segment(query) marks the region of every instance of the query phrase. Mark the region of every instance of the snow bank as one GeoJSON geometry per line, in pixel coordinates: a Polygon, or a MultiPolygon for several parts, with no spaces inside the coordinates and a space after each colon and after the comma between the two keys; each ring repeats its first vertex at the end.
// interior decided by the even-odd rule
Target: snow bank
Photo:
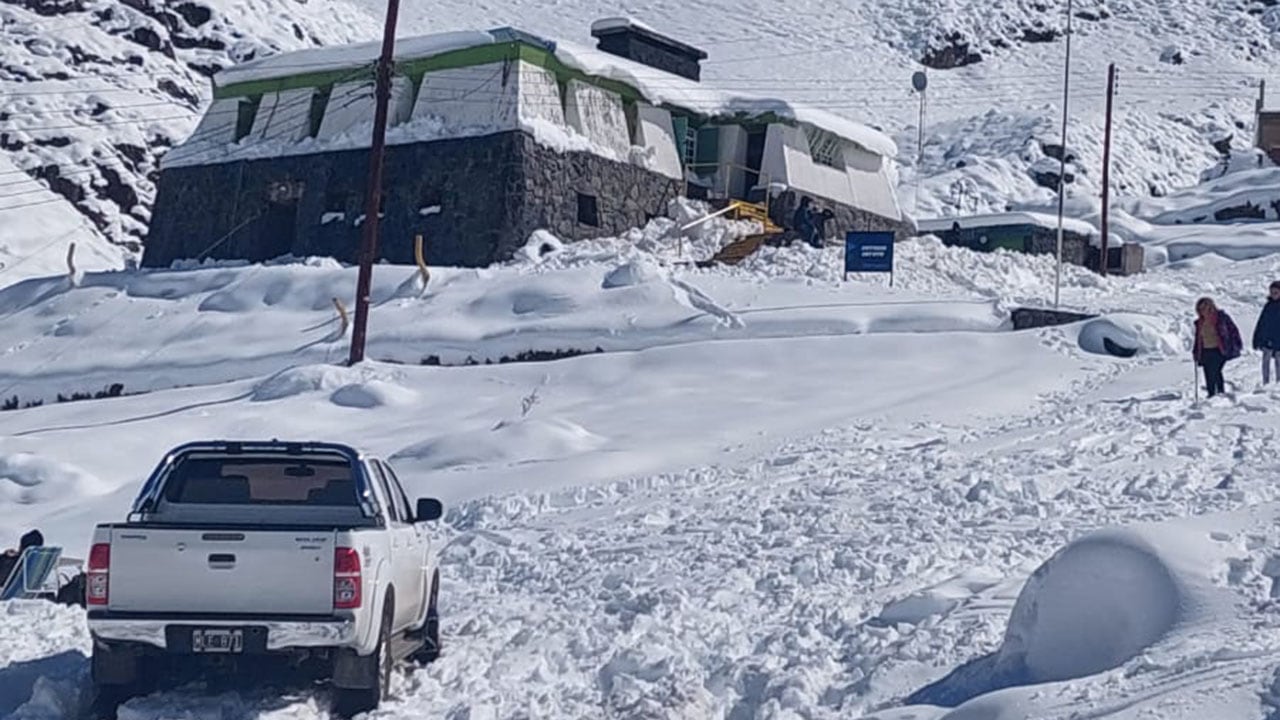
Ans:
{"type": "Polygon", "coordinates": [[[274,401],[314,392],[332,392],[334,404],[362,407],[371,407],[376,405],[360,405],[361,402],[379,402],[396,397],[403,399],[405,394],[389,389],[391,384],[384,381],[394,378],[393,374],[371,364],[366,364],[354,368],[334,365],[312,365],[287,368],[255,384],[251,398],[255,402],[274,401]]]}
{"type": "Polygon", "coordinates": [[[997,665],[1016,669],[1026,685],[1079,678],[1114,668],[1128,661],[1166,635],[1179,619],[1184,598],[1175,570],[1161,552],[1139,533],[1113,529],[1087,536],[1064,548],[1031,576],[1015,604],[997,665]]]}
{"type": "Polygon", "coordinates": [[[74,466],[32,453],[0,454],[0,506],[27,505],[42,503],[63,499],[98,495],[106,491],[101,482],[90,473],[74,466]]]}
{"type": "Polygon", "coordinates": [[[418,398],[418,394],[413,390],[398,384],[381,380],[371,380],[371,381],[346,385],[337,389],[330,398],[335,405],[352,408],[369,409],[387,406],[405,406],[413,404],[418,398]]]}
{"type": "Polygon", "coordinates": [[[487,430],[479,430],[446,435],[402,449],[393,456],[393,460],[410,464],[425,470],[436,470],[456,467],[501,465],[562,459],[596,450],[607,440],[568,420],[560,419],[523,418],[515,421],[504,421],[487,430]]]}
{"type": "Polygon", "coordinates": [[[653,260],[644,258],[639,258],[623,264],[606,274],[602,286],[605,289],[630,287],[651,282],[657,282],[665,279],[663,272],[653,260]]]}
{"type": "Polygon", "coordinates": [[[1181,343],[1177,335],[1168,328],[1169,320],[1147,315],[1115,313],[1086,321],[1080,325],[1078,339],[1081,348],[1089,353],[1127,357],[1137,354],[1173,354],[1180,351],[1181,343]]]}

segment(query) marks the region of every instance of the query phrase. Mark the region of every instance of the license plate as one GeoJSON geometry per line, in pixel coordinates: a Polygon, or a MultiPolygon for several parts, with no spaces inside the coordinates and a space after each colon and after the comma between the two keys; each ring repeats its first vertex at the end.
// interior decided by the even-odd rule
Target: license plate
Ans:
{"type": "Polygon", "coordinates": [[[198,629],[192,631],[192,652],[197,653],[241,653],[243,649],[243,629],[198,629]]]}

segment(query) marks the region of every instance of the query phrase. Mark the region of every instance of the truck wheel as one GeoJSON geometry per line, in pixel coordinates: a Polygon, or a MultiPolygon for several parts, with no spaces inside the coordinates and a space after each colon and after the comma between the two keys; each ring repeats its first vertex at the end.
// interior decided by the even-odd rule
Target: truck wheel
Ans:
{"type": "Polygon", "coordinates": [[[379,634],[378,647],[371,656],[359,659],[373,664],[372,670],[373,686],[366,688],[335,688],[334,713],[341,718],[350,718],[360,714],[375,711],[389,690],[392,669],[394,662],[391,639],[392,607],[389,603],[384,610],[379,634]]]}
{"type": "Polygon", "coordinates": [[[435,661],[440,657],[441,649],[438,607],[439,585],[439,575],[438,570],[433,579],[425,620],[421,633],[423,640],[423,645],[411,656],[414,662],[425,665],[435,661]]]}
{"type": "Polygon", "coordinates": [[[120,705],[130,699],[133,695],[131,686],[111,685],[95,685],[93,689],[93,696],[90,715],[93,720],[117,720],[117,713],[120,705]]]}
{"type": "Polygon", "coordinates": [[[95,641],[91,661],[91,673],[93,680],[93,696],[91,713],[94,720],[116,720],[118,707],[132,698],[147,694],[148,688],[144,686],[139,666],[142,660],[136,648],[126,645],[116,645],[95,641]]]}

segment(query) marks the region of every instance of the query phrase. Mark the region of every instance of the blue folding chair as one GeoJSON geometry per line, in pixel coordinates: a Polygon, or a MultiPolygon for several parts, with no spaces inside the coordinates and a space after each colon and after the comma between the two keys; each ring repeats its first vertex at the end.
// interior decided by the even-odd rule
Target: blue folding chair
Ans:
{"type": "Polygon", "coordinates": [[[27,548],[22,554],[0,591],[0,601],[20,599],[33,599],[48,592],[49,579],[58,566],[62,551],[59,547],[40,546],[27,548]]]}

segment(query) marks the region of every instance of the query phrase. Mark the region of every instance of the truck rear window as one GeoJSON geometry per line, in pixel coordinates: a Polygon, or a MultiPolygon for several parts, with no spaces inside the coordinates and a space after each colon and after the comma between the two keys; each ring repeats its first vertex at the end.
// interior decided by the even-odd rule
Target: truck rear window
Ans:
{"type": "Polygon", "coordinates": [[[324,506],[358,506],[355,482],[350,464],[343,460],[256,457],[240,458],[207,458],[187,457],[178,460],[165,481],[164,498],[168,503],[183,504],[324,506]]]}

